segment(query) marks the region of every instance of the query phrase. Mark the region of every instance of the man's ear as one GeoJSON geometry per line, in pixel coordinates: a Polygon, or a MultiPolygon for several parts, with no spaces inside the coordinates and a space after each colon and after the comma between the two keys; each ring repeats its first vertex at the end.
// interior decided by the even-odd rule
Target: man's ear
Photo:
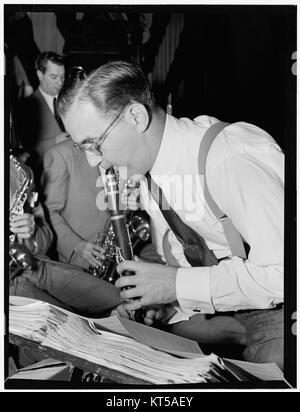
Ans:
{"type": "Polygon", "coordinates": [[[148,112],[146,108],[143,104],[137,103],[133,103],[130,107],[128,111],[127,119],[132,125],[136,127],[137,131],[140,133],[142,133],[146,131],[149,125],[150,120],[148,112]]]}
{"type": "Polygon", "coordinates": [[[43,77],[43,73],[39,70],[36,71],[36,72],[39,80],[40,82],[43,77]]]}

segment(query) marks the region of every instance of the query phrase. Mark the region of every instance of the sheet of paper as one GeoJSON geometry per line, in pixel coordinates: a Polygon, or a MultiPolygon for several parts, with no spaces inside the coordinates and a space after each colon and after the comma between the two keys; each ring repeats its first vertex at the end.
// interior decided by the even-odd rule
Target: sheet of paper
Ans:
{"type": "Polygon", "coordinates": [[[14,379],[47,380],[59,380],[68,381],[70,377],[70,372],[69,367],[65,365],[55,366],[44,368],[30,370],[20,371],[14,375],[11,376],[10,379],[14,379]]]}
{"type": "Polygon", "coordinates": [[[226,359],[229,361],[245,370],[251,374],[263,380],[268,381],[276,380],[277,381],[285,381],[283,373],[279,367],[274,363],[266,363],[262,364],[254,363],[232,359],[226,359]]]}
{"type": "Polygon", "coordinates": [[[18,370],[18,372],[31,370],[38,369],[45,367],[62,366],[62,365],[65,366],[65,363],[59,361],[51,358],[48,358],[36,363],[35,363],[23,368],[18,370]]]}
{"type": "Polygon", "coordinates": [[[95,325],[106,330],[129,337],[133,338],[139,342],[160,350],[180,356],[185,357],[193,357],[195,356],[188,356],[192,354],[200,356],[203,354],[197,342],[160,330],[156,328],[147,326],[143,324],[135,322],[125,318],[120,318],[116,316],[109,316],[111,317],[100,319],[91,319],[95,325]]]}
{"type": "Polygon", "coordinates": [[[40,301],[33,299],[25,297],[17,296],[9,296],[9,303],[17,306],[19,305],[21,306],[31,304],[33,304],[40,301]]]}
{"type": "Polygon", "coordinates": [[[43,380],[69,380],[73,368],[65,363],[56,360],[51,358],[48,358],[18,370],[14,375],[10,376],[10,379],[20,379],[43,380]]]}
{"type": "Polygon", "coordinates": [[[132,337],[120,321],[120,318],[116,316],[110,316],[105,318],[95,319],[89,318],[90,321],[94,323],[94,325],[100,329],[100,330],[104,330],[118,334],[128,337],[132,337]]]}
{"type": "Polygon", "coordinates": [[[140,342],[148,345],[155,348],[169,353],[178,354],[184,352],[197,354],[204,355],[200,348],[197,342],[192,340],[163,331],[156,328],[147,326],[143,324],[132,321],[124,318],[120,318],[120,321],[124,327],[131,335],[135,339],[140,342]]]}

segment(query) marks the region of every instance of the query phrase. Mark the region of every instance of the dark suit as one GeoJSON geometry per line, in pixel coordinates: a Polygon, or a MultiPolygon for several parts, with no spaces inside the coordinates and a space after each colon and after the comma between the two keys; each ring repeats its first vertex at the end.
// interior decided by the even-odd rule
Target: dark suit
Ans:
{"type": "Polygon", "coordinates": [[[48,210],[51,223],[57,236],[57,249],[60,261],[77,265],[85,269],[89,268],[89,263],[73,251],[76,245],[83,240],[95,242],[99,231],[103,231],[109,217],[108,211],[99,211],[96,205],[96,197],[103,199],[104,195],[103,183],[98,167],[90,167],[84,153],[73,147],[73,141],[69,140],[54,146],[45,152],[44,159],[43,190],[45,197],[45,204],[48,210]],[[102,187],[96,187],[97,180],[98,182],[102,187]]]}
{"type": "Polygon", "coordinates": [[[38,88],[32,95],[24,100],[21,106],[22,128],[22,144],[26,150],[32,151],[42,157],[46,150],[56,144],[55,137],[62,132],[60,127],[43,96],[38,88]]]}

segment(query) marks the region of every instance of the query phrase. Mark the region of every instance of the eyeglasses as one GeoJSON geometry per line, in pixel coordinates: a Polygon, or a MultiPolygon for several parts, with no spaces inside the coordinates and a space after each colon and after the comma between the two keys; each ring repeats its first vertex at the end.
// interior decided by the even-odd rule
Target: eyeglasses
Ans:
{"type": "Polygon", "coordinates": [[[121,111],[110,124],[104,132],[99,136],[94,138],[90,137],[87,138],[80,143],[73,143],[74,147],[78,148],[83,151],[87,151],[102,155],[101,147],[109,134],[125,114],[126,106],[125,108],[121,110],[121,111]]]}

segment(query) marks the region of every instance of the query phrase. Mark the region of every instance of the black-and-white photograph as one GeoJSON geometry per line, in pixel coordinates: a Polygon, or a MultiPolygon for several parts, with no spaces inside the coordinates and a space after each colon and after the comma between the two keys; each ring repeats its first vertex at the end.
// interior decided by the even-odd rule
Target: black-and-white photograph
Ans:
{"type": "Polygon", "coordinates": [[[3,86],[4,264],[3,284],[5,315],[5,330],[3,391],[99,391],[105,394],[99,402],[104,408],[194,407],[200,391],[297,391],[296,322],[296,241],[297,1],[283,4],[70,4],[3,4],[4,40],[3,86]]]}

